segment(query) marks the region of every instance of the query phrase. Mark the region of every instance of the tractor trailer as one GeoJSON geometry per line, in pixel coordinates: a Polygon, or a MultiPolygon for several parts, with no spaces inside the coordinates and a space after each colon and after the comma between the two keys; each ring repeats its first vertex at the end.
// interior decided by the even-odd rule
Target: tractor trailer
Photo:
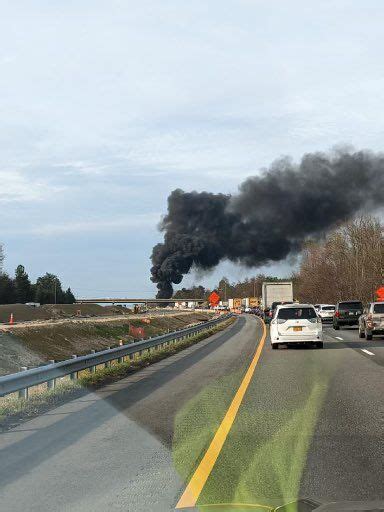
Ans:
{"type": "Polygon", "coordinates": [[[262,287],[262,304],[263,308],[270,308],[274,302],[293,302],[293,282],[263,282],[262,287]]]}

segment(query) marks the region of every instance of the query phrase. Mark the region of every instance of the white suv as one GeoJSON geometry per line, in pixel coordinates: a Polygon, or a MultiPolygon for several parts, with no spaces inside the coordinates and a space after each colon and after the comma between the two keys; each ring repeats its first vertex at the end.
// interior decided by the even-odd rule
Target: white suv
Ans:
{"type": "Polygon", "coordinates": [[[280,344],[299,343],[311,343],[319,348],[323,348],[323,341],[322,322],[317,314],[313,305],[307,304],[289,304],[278,306],[270,325],[270,337],[273,350],[278,348],[280,344]]]}
{"type": "Polygon", "coordinates": [[[319,304],[317,309],[315,305],[316,310],[318,315],[321,319],[323,321],[328,321],[332,322],[335,311],[335,305],[329,304],[319,304]]]}

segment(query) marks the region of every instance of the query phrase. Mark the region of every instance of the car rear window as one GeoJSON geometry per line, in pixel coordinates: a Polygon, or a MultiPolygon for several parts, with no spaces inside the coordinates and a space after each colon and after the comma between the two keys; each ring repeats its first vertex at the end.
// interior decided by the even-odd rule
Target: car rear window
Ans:
{"type": "Polygon", "coordinates": [[[376,313],[384,313],[384,303],[382,304],[375,304],[374,307],[373,312],[376,313]]]}
{"type": "Polygon", "coordinates": [[[324,311],[333,311],[335,308],[335,306],[323,306],[321,309],[324,311]]]}
{"type": "Polygon", "coordinates": [[[339,303],[339,309],[342,310],[347,310],[351,309],[352,310],[363,309],[363,306],[361,302],[341,302],[343,303],[339,303]]]}
{"type": "Polygon", "coordinates": [[[316,313],[314,308],[305,307],[307,308],[283,308],[278,311],[277,318],[287,320],[294,319],[307,319],[316,318],[316,313]]]}

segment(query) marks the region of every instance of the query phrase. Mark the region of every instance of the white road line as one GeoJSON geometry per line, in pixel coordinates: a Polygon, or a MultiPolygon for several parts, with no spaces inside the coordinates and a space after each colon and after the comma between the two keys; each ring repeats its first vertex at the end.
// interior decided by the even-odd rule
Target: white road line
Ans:
{"type": "Polygon", "coordinates": [[[335,338],[339,340],[343,341],[343,338],[336,336],[335,338]]]}
{"type": "Polygon", "coordinates": [[[361,349],[362,351],[369,355],[374,356],[375,354],[366,349],[361,349]]]}

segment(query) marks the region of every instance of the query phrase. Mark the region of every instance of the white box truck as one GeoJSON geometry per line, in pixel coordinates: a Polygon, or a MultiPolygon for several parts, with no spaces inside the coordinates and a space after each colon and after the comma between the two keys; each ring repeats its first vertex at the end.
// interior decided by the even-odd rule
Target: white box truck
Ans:
{"type": "Polygon", "coordinates": [[[273,302],[293,302],[293,282],[263,282],[262,287],[262,302],[263,308],[270,308],[273,302]]]}

